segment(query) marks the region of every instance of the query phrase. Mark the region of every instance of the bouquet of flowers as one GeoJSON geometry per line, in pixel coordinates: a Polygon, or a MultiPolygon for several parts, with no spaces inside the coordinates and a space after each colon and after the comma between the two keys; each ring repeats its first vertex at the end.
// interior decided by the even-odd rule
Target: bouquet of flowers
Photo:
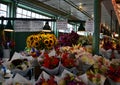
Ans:
{"type": "Polygon", "coordinates": [[[55,75],[59,73],[59,69],[60,65],[59,67],[60,63],[59,61],[61,60],[56,56],[49,56],[48,53],[44,53],[43,58],[41,61],[38,62],[41,64],[41,69],[42,69],[48,73],[52,75],[55,75]]]}
{"type": "Polygon", "coordinates": [[[50,49],[57,44],[57,40],[54,34],[52,34],[46,33],[48,34],[42,33],[38,33],[40,34],[33,34],[27,37],[26,41],[27,47],[28,48],[32,48],[41,49],[39,50],[44,49],[50,49]]]}
{"type": "Polygon", "coordinates": [[[69,46],[76,45],[79,38],[79,36],[76,32],[72,31],[71,33],[67,34],[60,35],[59,39],[57,40],[59,40],[59,44],[62,46],[69,46]]]}
{"type": "Polygon", "coordinates": [[[120,59],[113,59],[111,62],[111,63],[106,73],[106,77],[107,75],[108,77],[109,78],[115,82],[120,82],[120,59]]]}
{"type": "Polygon", "coordinates": [[[93,65],[95,62],[91,53],[84,51],[83,53],[79,54],[78,53],[80,61],[84,64],[91,65],[93,65]]]}
{"type": "Polygon", "coordinates": [[[41,52],[41,50],[46,49],[44,50],[49,50],[53,48],[57,43],[57,39],[54,34],[52,34],[46,33],[48,34],[42,33],[38,33],[40,34],[33,34],[27,37],[26,41],[27,47],[26,45],[25,52],[29,55],[30,55],[35,58],[39,56],[40,56],[41,52]]]}
{"type": "Polygon", "coordinates": [[[10,63],[9,67],[11,71],[12,74],[15,75],[18,73],[19,74],[25,77],[29,77],[30,78],[32,74],[30,71],[32,70],[31,65],[32,65],[30,61],[26,58],[22,59],[15,59],[10,61],[9,63],[10,63]]]}
{"type": "Polygon", "coordinates": [[[2,42],[2,47],[5,49],[10,49],[14,48],[15,44],[15,41],[13,40],[6,40],[2,42]]]}
{"type": "Polygon", "coordinates": [[[45,68],[53,69],[59,65],[59,58],[58,58],[55,56],[49,56],[48,53],[44,53],[44,58],[42,64],[42,66],[47,67],[45,68]]]}
{"type": "Polygon", "coordinates": [[[99,74],[96,70],[92,71],[91,69],[86,72],[86,73],[89,80],[88,84],[89,82],[89,85],[95,85],[93,84],[97,85],[100,85],[101,79],[101,74],[99,74]]]}
{"type": "Polygon", "coordinates": [[[109,50],[110,49],[114,50],[116,47],[115,41],[111,39],[108,37],[104,37],[103,39],[102,48],[106,49],[104,50],[109,50]]]}
{"type": "Polygon", "coordinates": [[[42,75],[41,78],[37,81],[35,85],[57,85],[57,81],[56,83],[54,76],[50,76],[50,78],[46,80],[42,75]]]}
{"type": "Polygon", "coordinates": [[[110,61],[110,60],[103,57],[102,56],[94,55],[93,57],[95,61],[94,66],[93,64],[93,69],[95,69],[99,72],[98,73],[105,75],[106,72],[109,67],[111,62],[110,61]]]}
{"type": "Polygon", "coordinates": [[[31,66],[30,62],[26,59],[14,59],[16,60],[12,60],[10,64],[10,69],[16,69],[25,70],[31,66]]]}
{"type": "Polygon", "coordinates": [[[59,85],[86,85],[81,79],[77,79],[76,76],[75,76],[71,74],[67,73],[63,75],[65,76],[62,78],[61,79],[58,84],[59,85]]]}
{"type": "Polygon", "coordinates": [[[80,36],[78,40],[78,42],[81,46],[90,45],[92,44],[92,36],[80,36]]]}
{"type": "Polygon", "coordinates": [[[71,55],[73,54],[67,53],[63,53],[61,57],[61,63],[64,67],[69,68],[75,67],[76,65],[75,57],[73,56],[71,55]]]}

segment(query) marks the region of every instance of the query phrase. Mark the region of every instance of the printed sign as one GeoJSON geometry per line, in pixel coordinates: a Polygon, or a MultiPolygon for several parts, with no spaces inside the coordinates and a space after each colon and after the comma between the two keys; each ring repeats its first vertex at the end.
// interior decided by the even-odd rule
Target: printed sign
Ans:
{"type": "Polygon", "coordinates": [[[56,24],[57,22],[57,29],[60,30],[66,30],[67,28],[67,20],[57,20],[56,24]]]}
{"type": "Polygon", "coordinates": [[[15,20],[14,28],[15,32],[25,32],[38,31],[42,30],[43,26],[43,21],[35,21],[21,20],[15,20]]]}

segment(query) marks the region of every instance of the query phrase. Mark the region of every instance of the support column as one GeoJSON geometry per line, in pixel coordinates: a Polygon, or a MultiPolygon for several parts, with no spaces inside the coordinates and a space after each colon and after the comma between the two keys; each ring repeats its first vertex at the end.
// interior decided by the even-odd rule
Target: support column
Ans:
{"type": "MultiPolygon", "coordinates": [[[[12,18],[16,18],[16,12],[17,8],[18,0],[12,0],[12,3],[10,9],[10,13],[9,17],[12,18]]],[[[11,59],[16,49],[16,45],[11,51],[10,54],[10,58],[8,59],[11,59]]],[[[11,32],[10,35],[11,33],[11,39],[12,39],[16,42],[15,36],[15,32],[11,32]]],[[[11,20],[13,27],[14,30],[14,20],[11,20]]]]}
{"type": "Polygon", "coordinates": [[[113,23],[112,21],[113,19],[113,15],[112,17],[113,13],[113,10],[111,10],[111,18],[110,23],[111,33],[115,31],[113,28],[113,24],[112,26],[113,23]]]}
{"type": "Polygon", "coordinates": [[[93,41],[93,55],[96,55],[94,54],[99,55],[99,43],[100,37],[99,39],[100,33],[100,29],[101,15],[101,0],[94,0],[94,28],[93,41]]]}

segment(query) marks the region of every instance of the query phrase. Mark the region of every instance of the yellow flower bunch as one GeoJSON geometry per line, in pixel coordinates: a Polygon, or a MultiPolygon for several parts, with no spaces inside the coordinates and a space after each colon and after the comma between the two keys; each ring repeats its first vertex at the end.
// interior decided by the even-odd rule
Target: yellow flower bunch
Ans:
{"type": "Polygon", "coordinates": [[[43,33],[41,34],[40,32],[39,34],[35,34],[28,36],[26,40],[27,48],[31,48],[44,49],[45,48],[46,49],[50,49],[55,45],[57,44],[57,39],[54,34],[45,33],[47,34],[43,33]]]}

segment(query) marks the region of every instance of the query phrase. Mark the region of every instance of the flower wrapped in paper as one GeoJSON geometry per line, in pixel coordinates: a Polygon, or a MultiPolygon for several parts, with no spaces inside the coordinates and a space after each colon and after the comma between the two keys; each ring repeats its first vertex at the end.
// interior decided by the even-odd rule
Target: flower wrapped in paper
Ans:
{"type": "Polygon", "coordinates": [[[111,63],[106,73],[106,76],[112,80],[112,81],[116,82],[120,82],[120,59],[113,59],[111,62],[111,63]]]}
{"type": "Polygon", "coordinates": [[[35,85],[58,85],[56,80],[56,76],[52,75],[50,75],[47,73],[43,71],[42,72],[39,77],[37,81],[36,80],[35,85]]]}
{"type": "Polygon", "coordinates": [[[44,55],[43,60],[44,61],[39,62],[41,65],[41,69],[42,69],[49,73],[50,74],[58,74],[59,70],[60,62],[59,63],[60,59],[56,56],[49,56],[48,53],[44,53],[43,57],[44,55]]]}
{"type": "Polygon", "coordinates": [[[109,61],[111,60],[107,59],[104,57],[96,55],[93,56],[93,57],[95,61],[94,66],[93,64],[93,69],[97,69],[100,74],[105,75],[105,74],[109,67],[111,62],[109,61]]]}
{"type": "Polygon", "coordinates": [[[27,75],[30,71],[32,69],[31,64],[32,66],[32,60],[30,60],[26,57],[27,58],[23,57],[22,56],[20,53],[15,52],[11,60],[8,62],[9,66],[8,67],[15,76],[17,72],[18,73],[22,75],[23,76],[27,76],[27,77],[31,75],[31,72],[30,75],[27,75]]]}
{"type": "Polygon", "coordinates": [[[65,69],[75,74],[79,73],[78,72],[78,70],[76,66],[77,66],[75,56],[74,54],[67,53],[63,53],[61,56],[61,66],[60,64],[61,70],[60,68],[61,72],[65,69]]]}
{"type": "Polygon", "coordinates": [[[81,68],[83,73],[87,71],[95,62],[93,57],[92,54],[84,51],[85,52],[80,53],[82,54],[77,54],[80,56],[77,58],[78,66],[79,64],[81,68]]]}
{"type": "Polygon", "coordinates": [[[99,73],[98,72],[96,69],[92,70],[91,69],[86,72],[88,79],[88,85],[104,85],[104,82],[106,78],[102,75],[99,73]]]}
{"type": "Polygon", "coordinates": [[[83,81],[72,73],[67,70],[64,70],[61,75],[59,80],[58,85],[86,85],[83,81]]]}

